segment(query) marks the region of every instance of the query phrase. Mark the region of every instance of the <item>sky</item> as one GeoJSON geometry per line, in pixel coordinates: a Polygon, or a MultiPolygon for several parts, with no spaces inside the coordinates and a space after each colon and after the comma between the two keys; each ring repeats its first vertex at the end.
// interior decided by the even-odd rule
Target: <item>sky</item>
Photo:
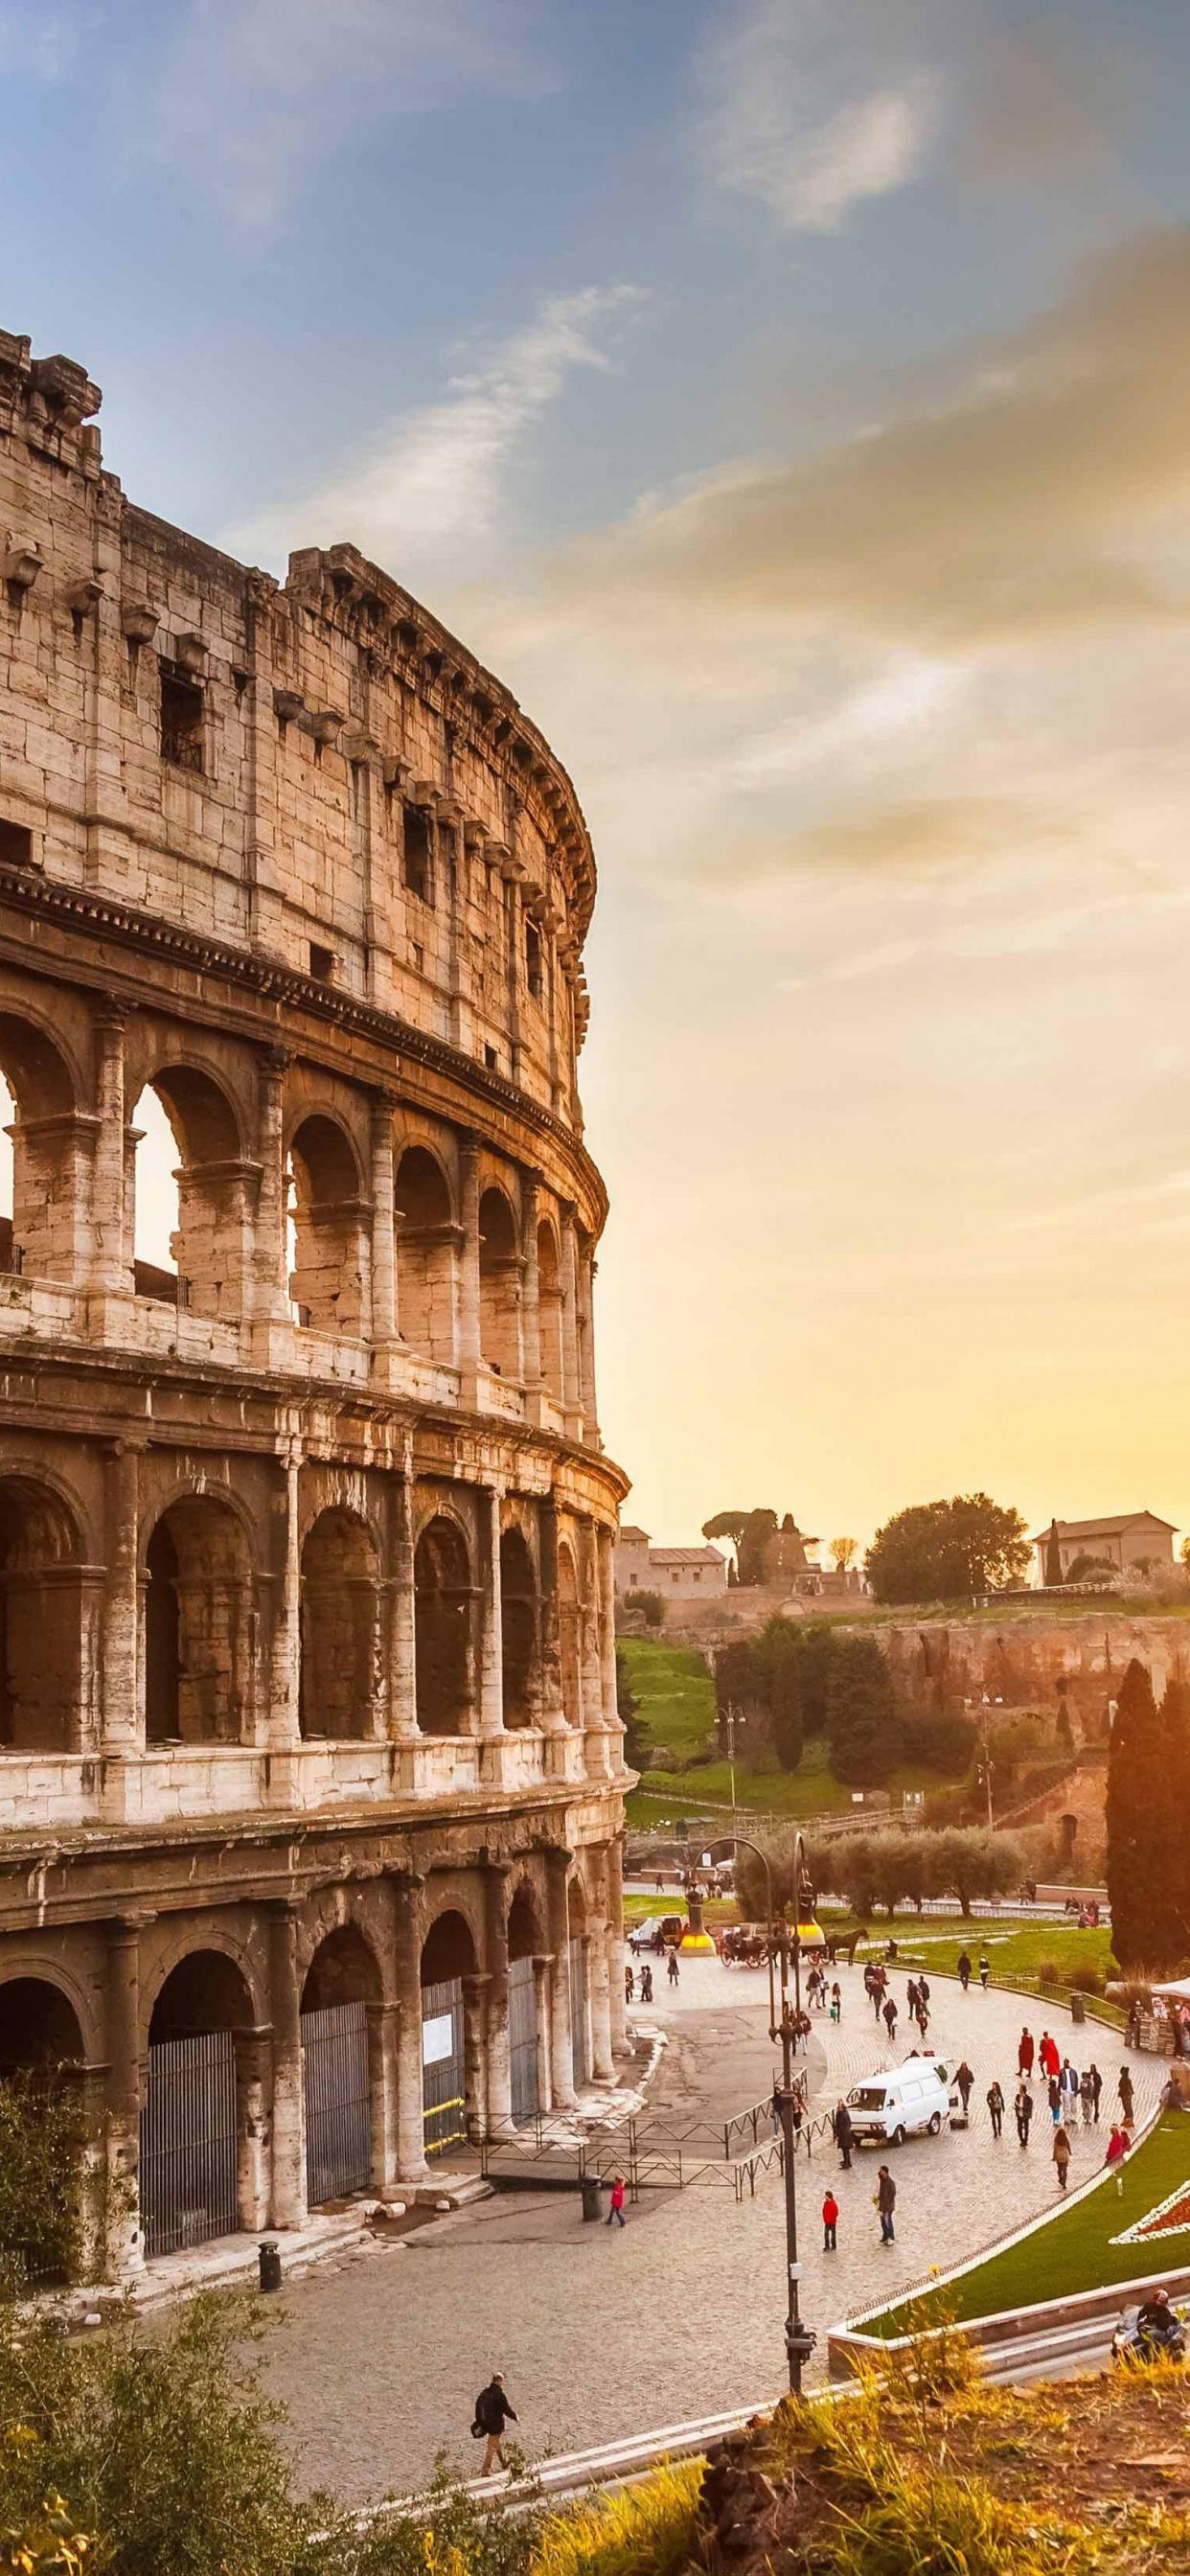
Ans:
{"type": "Polygon", "coordinates": [[[714,1510],[769,1504],[821,1537],[871,1532],[900,1505],[979,1486],[1040,1523],[1144,1506],[1188,1523],[1186,1302],[1190,1276],[1190,625],[1190,10],[1175,0],[481,0],[0,0],[0,324],[83,360],[104,389],[104,455],[139,503],[278,573],[291,546],[352,539],[413,590],[506,678],[568,765],[594,834],[602,889],[587,957],[594,1015],[582,1065],[588,1141],[612,1192],[597,1288],[601,1406],[606,1444],[634,1480],[628,1513],[661,1540],[690,1539],[714,1510]]]}

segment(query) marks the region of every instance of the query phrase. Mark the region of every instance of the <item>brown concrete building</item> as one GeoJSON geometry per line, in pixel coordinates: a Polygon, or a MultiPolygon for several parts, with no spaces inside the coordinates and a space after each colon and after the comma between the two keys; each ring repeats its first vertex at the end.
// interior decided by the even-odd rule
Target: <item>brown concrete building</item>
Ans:
{"type": "Polygon", "coordinates": [[[76,2064],[139,2191],[118,2264],[240,2228],[291,2227],[328,2196],[416,2180],[464,2128],[572,2100],[577,2081],[609,2077],[623,1994],[615,1972],[623,1773],[615,1697],[612,1550],[624,1479],[603,1455],[596,1420],[590,1289],[605,1192],[583,1147],[576,1065],[587,1013],[581,958],[596,882],[588,835],[569,779],[507,690],[398,586],[347,546],[295,554],[283,587],[133,507],[100,461],[97,390],[80,367],[0,333],[0,1067],[14,1100],[12,1221],[0,1228],[0,2069],[45,2057],[76,2064]],[[137,1104],[150,1091],[165,1108],[177,1149],[176,1272],[136,1262],[137,1104]]]}

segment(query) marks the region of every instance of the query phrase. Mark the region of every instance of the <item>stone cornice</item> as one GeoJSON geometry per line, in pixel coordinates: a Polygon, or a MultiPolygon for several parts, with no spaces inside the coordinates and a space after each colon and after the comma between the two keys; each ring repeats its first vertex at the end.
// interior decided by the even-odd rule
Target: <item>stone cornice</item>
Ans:
{"type": "Polygon", "coordinates": [[[196,933],[99,892],[0,863],[0,901],[31,918],[47,916],[117,942],[142,955],[166,955],[193,972],[214,975],[327,1025],[371,1037],[409,1060],[441,1074],[488,1106],[501,1109],[559,1144],[584,1175],[600,1230],[607,1214],[607,1195],[600,1173],[569,1125],[514,1084],[396,1015],[306,975],[279,960],[196,933]]]}

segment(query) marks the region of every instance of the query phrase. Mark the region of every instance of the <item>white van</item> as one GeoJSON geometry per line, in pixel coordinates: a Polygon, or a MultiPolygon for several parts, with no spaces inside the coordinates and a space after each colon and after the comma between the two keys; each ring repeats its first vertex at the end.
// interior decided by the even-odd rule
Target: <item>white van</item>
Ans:
{"type": "Polygon", "coordinates": [[[847,2098],[855,2141],[875,2140],[900,2146],[910,2134],[938,2134],[953,2105],[947,2066],[933,2057],[913,2056],[895,2069],[873,2075],[853,2088],[847,2098]]]}

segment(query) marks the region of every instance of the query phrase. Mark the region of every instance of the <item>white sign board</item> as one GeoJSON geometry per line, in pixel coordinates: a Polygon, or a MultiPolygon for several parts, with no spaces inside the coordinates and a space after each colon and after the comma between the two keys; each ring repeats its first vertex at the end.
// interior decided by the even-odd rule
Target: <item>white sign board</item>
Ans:
{"type": "Polygon", "coordinates": [[[454,2015],[449,2012],[423,2020],[423,2067],[447,2061],[453,2053],[454,2025],[454,2015]]]}

